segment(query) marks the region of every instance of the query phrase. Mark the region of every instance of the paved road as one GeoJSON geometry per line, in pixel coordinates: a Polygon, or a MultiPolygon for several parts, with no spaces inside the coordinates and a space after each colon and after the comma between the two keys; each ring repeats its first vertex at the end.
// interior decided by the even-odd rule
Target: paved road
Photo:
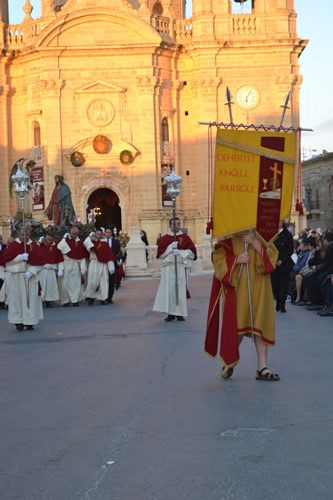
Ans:
{"type": "Polygon", "coordinates": [[[219,378],[220,361],[203,355],[203,341],[211,273],[191,276],[190,318],[185,323],[164,323],[164,316],[151,312],[158,280],[134,280],[126,282],[116,295],[114,305],[45,310],[45,319],[34,332],[18,333],[8,324],[5,311],[0,311],[0,500],[317,500],[333,499],[333,475],[331,469],[333,451],[332,394],[333,318],[320,318],[314,313],[289,305],[287,314],[277,316],[277,346],[270,350],[270,366],[281,373],[281,382],[272,384],[255,381],[255,352],[251,339],[242,344],[240,364],[231,380],[225,382],[219,378]]]}

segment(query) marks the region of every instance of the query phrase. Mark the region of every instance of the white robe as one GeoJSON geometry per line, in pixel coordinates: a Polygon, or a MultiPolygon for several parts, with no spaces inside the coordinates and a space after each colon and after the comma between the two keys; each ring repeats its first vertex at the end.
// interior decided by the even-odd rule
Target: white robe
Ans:
{"type": "Polygon", "coordinates": [[[58,243],[57,247],[63,254],[64,260],[63,265],[64,273],[62,277],[59,277],[58,283],[60,296],[60,300],[61,304],[72,303],[77,303],[81,301],[83,297],[83,291],[84,289],[82,281],[83,281],[82,277],[87,271],[86,259],[72,259],[66,255],[70,252],[70,248],[65,239],[63,239],[58,243]]]}
{"type": "Polygon", "coordinates": [[[114,263],[111,261],[107,263],[102,263],[98,261],[95,252],[90,250],[93,248],[94,244],[88,236],[84,242],[85,247],[89,252],[89,262],[87,280],[87,284],[86,288],[84,292],[84,298],[88,298],[95,299],[102,301],[106,301],[108,297],[109,285],[109,273],[112,274],[114,273],[115,269],[114,263]]]}
{"type": "Polygon", "coordinates": [[[58,269],[64,269],[63,262],[57,264],[44,264],[40,272],[39,279],[41,287],[41,293],[43,301],[59,301],[60,297],[57,276],[58,269]]]}
{"type": "Polygon", "coordinates": [[[188,316],[187,303],[187,296],[186,292],[187,288],[187,274],[194,261],[194,253],[190,250],[179,250],[179,255],[177,255],[177,266],[178,300],[178,304],[176,304],[176,284],[175,261],[172,244],[171,243],[160,257],[161,263],[161,277],[153,308],[154,311],[163,312],[171,315],[182,316],[188,316]]]}
{"type": "Polygon", "coordinates": [[[5,282],[6,302],[8,305],[8,322],[14,324],[22,324],[31,326],[38,324],[39,320],[43,318],[42,300],[39,294],[39,275],[40,267],[36,266],[32,266],[20,260],[18,256],[6,264],[5,282]],[[26,281],[24,277],[25,270],[32,272],[32,277],[26,281]]]}
{"type": "Polygon", "coordinates": [[[5,303],[7,304],[6,292],[5,281],[5,268],[2,266],[0,266],[0,279],[4,280],[0,289],[0,303],[5,303]]]}

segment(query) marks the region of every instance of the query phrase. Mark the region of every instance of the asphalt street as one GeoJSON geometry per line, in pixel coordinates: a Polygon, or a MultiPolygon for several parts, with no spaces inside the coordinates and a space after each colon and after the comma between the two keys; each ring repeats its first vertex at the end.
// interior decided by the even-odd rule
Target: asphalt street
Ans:
{"type": "Polygon", "coordinates": [[[205,326],[212,273],[193,274],[190,279],[189,318],[184,322],[164,323],[164,315],[151,311],[159,279],[129,280],[116,292],[113,305],[89,307],[85,302],[80,308],[58,308],[44,310],[45,318],[33,332],[16,332],[14,326],[8,324],[6,311],[0,311],[0,500],[326,500],[333,499],[333,413],[332,408],[333,317],[323,318],[303,308],[287,304],[287,314],[277,313],[277,345],[270,349],[269,366],[281,374],[281,382],[255,381],[256,359],[253,341],[245,339],[241,347],[241,362],[230,381],[219,378],[221,360],[208,358],[203,351],[205,326]]]}

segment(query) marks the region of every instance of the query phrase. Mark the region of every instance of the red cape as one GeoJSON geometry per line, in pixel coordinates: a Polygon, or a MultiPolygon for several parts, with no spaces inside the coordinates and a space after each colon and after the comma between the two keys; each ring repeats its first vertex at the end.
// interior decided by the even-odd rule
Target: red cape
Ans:
{"type": "Polygon", "coordinates": [[[64,261],[63,256],[62,254],[55,244],[49,246],[44,243],[40,245],[40,250],[43,260],[43,264],[57,264],[64,261]]]}
{"type": "Polygon", "coordinates": [[[108,242],[106,241],[96,241],[95,243],[94,241],[94,245],[95,246],[90,249],[95,252],[98,261],[102,263],[106,263],[110,261],[116,262],[117,259],[114,253],[110,247],[108,242]]]}
{"type": "Polygon", "coordinates": [[[68,238],[66,241],[71,250],[66,254],[69,258],[78,260],[86,258],[88,258],[88,253],[83,244],[80,240],[75,240],[68,238]]]}
{"type": "MultiPolygon", "coordinates": [[[[176,240],[178,243],[178,250],[184,250],[189,249],[193,252],[195,261],[197,257],[197,253],[196,248],[193,242],[189,236],[185,234],[181,233],[176,235],[176,240]]],[[[158,258],[165,252],[167,248],[175,239],[173,235],[167,234],[160,238],[158,245],[156,258],[158,258]]]]}
{"type": "MultiPolygon", "coordinates": [[[[237,323],[236,292],[235,287],[231,285],[231,276],[237,257],[234,253],[231,239],[227,239],[217,243],[215,247],[224,246],[227,266],[227,271],[220,283],[214,274],[212,285],[207,320],[205,344],[205,351],[212,356],[215,357],[218,351],[220,316],[220,301],[222,294],[222,288],[224,293],[223,316],[221,329],[219,353],[225,364],[233,366],[239,362],[238,332],[237,323]]],[[[266,251],[263,246],[261,256],[263,261],[265,273],[270,274],[274,268],[269,259],[266,251]]]]}
{"type": "MultiPolygon", "coordinates": [[[[9,244],[5,250],[3,258],[4,265],[5,264],[15,259],[19,255],[25,253],[24,247],[24,243],[20,243],[16,241],[14,241],[9,244]]],[[[38,243],[30,241],[31,242],[26,244],[26,251],[29,255],[28,262],[31,265],[35,266],[39,266],[43,265],[43,260],[42,255],[40,251],[40,247],[36,244],[38,243]]]]}

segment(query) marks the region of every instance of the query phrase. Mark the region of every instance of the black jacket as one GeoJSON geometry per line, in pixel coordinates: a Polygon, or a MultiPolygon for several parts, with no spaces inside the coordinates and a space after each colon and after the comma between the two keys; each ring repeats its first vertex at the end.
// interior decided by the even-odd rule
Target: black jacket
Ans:
{"type": "Polygon", "coordinates": [[[293,236],[287,228],[283,228],[280,232],[276,239],[274,243],[279,253],[278,256],[278,260],[282,260],[282,264],[275,269],[274,273],[288,273],[292,270],[294,263],[291,257],[294,251],[294,245],[293,236]]]}

